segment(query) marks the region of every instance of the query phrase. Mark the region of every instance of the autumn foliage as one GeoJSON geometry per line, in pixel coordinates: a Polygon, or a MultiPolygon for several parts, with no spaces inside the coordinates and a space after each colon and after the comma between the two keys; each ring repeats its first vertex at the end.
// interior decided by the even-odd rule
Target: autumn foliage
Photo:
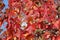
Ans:
{"type": "Polygon", "coordinates": [[[6,30],[3,32],[3,30],[0,26],[0,33],[3,33],[1,34],[0,35],[0,40],[60,40],[60,2],[59,4],[60,0],[8,0],[8,5],[9,7],[4,11],[6,12],[2,12],[2,11],[4,7],[5,6],[3,2],[0,2],[0,11],[1,9],[0,14],[0,25],[1,27],[4,23],[5,22],[6,22],[6,26],[5,24],[4,26],[6,30]]]}

